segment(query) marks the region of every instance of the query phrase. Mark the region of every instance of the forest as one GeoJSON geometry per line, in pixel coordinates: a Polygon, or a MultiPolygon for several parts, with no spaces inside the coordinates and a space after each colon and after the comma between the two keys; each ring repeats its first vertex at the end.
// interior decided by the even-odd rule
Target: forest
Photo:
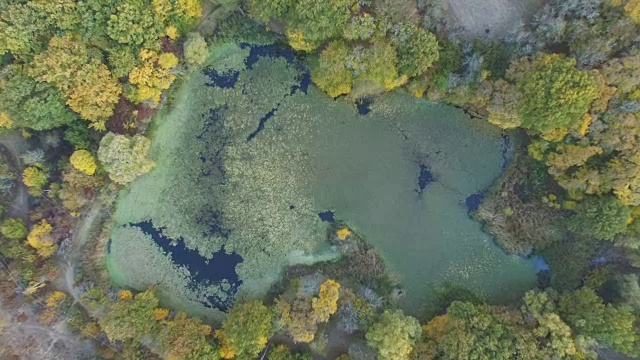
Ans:
{"type": "MultiPolygon", "coordinates": [[[[0,0],[0,359],[197,359],[342,360],[609,359],[640,358],[640,4],[640,0],[550,0],[506,35],[469,34],[444,0],[0,0]],[[405,306],[411,287],[403,283],[390,254],[369,234],[405,231],[399,225],[386,232],[364,228],[345,213],[356,208],[362,217],[386,214],[358,208],[352,190],[368,186],[333,176],[332,168],[361,168],[336,149],[358,137],[369,137],[379,151],[403,153],[385,142],[411,143],[419,178],[418,188],[389,193],[380,203],[403,196],[422,203],[439,186],[450,193],[430,214],[451,214],[446,206],[457,206],[471,222],[444,223],[452,229],[433,228],[433,233],[480,228],[490,241],[454,250],[482,260],[459,269],[417,267],[411,281],[421,282],[430,294],[418,294],[419,306],[405,306]],[[545,262],[542,271],[506,279],[535,259],[545,262]],[[200,282],[225,261],[234,262],[227,277],[200,282]],[[491,279],[500,284],[474,283],[472,276],[501,268],[491,279]],[[187,259],[203,262],[199,272],[187,259]],[[382,130],[395,132],[393,138],[382,137],[382,130]],[[325,150],[328,159],[311,155],[325,150]],[[342,208],[332,202],[346,198],[342,208]]],[[[444,247],[420,262],[434,262],[446,256],[444,247]]],[[[393,153],[365,164],[399,162],[393,153]]]]}

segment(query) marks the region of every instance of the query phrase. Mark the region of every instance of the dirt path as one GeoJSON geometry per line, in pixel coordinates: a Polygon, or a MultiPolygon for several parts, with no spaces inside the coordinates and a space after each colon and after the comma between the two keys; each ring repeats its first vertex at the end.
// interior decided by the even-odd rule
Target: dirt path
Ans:
{"type": "MultiPolygon", "coordinates": [[[[27,148],[26,140],[16,133],[14,132],[0,136],[0,145],[6,149],[7,153],[18,169],[19,174],[21,174],[23,169],[23,165],[19,154],[27,148]]],[[[21,181],[16,181],[16,195],[8,211],[8,216],[25,220],[27,219],[28,211],[28,195],[25,187],[21,181]]]]}
{"type": "Polygon", "coordinates": [[[512,30],[522,22],[528,22],[533,14],[545,3],[545,0],[446,0],[452,14],[460,25],[464,30],[466,35],[470,37],[498,38],[502,37],[512,30]]]}
{"type": "Polygon", "coordinates": [[[62,275],[57,280],[57,286],[72,295],[74,302],[82,305],[80,297],[80,290],[75,285],[75,270],[79,262],[83,247],[91,237],[92,230],[99,224],[109,207],[102,202],[96,199],[80,220],[76,224],[73,230],[70,246],[64,257],[60,260],[59,267],[62,275]]]}

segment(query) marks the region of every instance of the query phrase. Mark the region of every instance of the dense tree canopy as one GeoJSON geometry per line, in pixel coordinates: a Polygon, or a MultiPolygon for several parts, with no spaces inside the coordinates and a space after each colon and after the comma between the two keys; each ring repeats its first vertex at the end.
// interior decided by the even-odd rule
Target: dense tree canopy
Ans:
{"type": "Polygon", "coordinates": [[[283,345],[278,345],[270,351],[268,356],[269,360],[311,360],[312,358],[310,354],[306,353],[296,353],[291,351],[290,349],[283,345]]]}
{"type": "Polygon", "coordinates": [[[586,287],[571,293],[563,294],[559,302],[559,313],[572,327],[578,334],[593,338],[602,344],[621,352],[631,354],[634,348],[634,344],[637,339],[635,331],[635,318],[630,308],[620,307],[610,304],[605,305],[602,299],[598,297],[592,289],[586,287]]]}
{"type": "Polygon", "coordinates": [[[5,70],[8,76],[0,81],[0,106],[11,121],[13,127],[22,127],[42,131],[69,124],[76,119],[76,115],[65,106],[65,102],[55,88],[46,83],[39,82],[24,74],[16,67],[12,67],[5,70]]]}
{"type": "Polygon", "coordinates": [[[164,356],[167,359],[206,359],[215,360],[219,359],[218,350],[212,342],[207,339],[213,334],[211,327],[203,324],[201,320],[197,318],[189,318],[185,313],[181,312],[172,319],[165,321],[158,335],[158,339],[162,345],[164,356]]]}
{"type": "Polygon", "coordinates": [[[102,138],[98,152],[98,158],[105,170],[109,173],[109,177],[114,181],[121,184],[129,183],[139,176],[148,172],[155,166],[154,162],[148,158],[151,143],[148,139],[140,135],[130,137],[123,135],[118,135],[113,133],[109,133],[102,138]]]}
{"type": "Polygon", "coordinates": [[[392,41],[397,46],[399,63],[398,64],[398,69],[401,74],[413,77],[423,74],[427,70],[438,60],[439,56],[438,44],[435,35],[422,28],[411,25],[402,24],[392,28],[392,41]]]}
{"type": "Polygon", "coordinates": [[[0,227],[0,233],[5,237],[12,240],[17,240],[24,239],[28,233],[27,228],[22,220],[13,218],[11,218],[4,221],[0,227]]]}
{"type": "Polygon", "coordinates": [[[153,11],[149,11],[149,4],[145,1],[125,0],[116,6],[116,10],[114,14],[110,16],[107,25],[107,34],[114,40],[120,43],[130,45],[142,45],[144,42],[144,46],[152,49],[157,47],[157,40],[159,35],[163,29],[161,22],[156,22],[153,11]]]}
{"type": "Polygon", "coordinates": [[[109,306],[104,316],[100,318],[100,325],[104,331],[111,340],[125,340],[138,339],[145,335],[149,334],[156,328],[157,324],[153,317],[153,310],[158,307],[159,301],[151,289],[133,296],[129,293],[120,292],[120,299],[109,306]]]}
{"type": "Polygon", "coordinates": [[[576,210],[577,212],[572,218],[569,223],[569,228],[574,231],[603,240],[612,240],[616,234],[623,232],[627,227],[627,222],[631,214],[631,210],[614,197],[610,196],[603,196],[601,197],[590,197],[581,203],[576,210]]]}
{"type": "Polygon", "coordinates": [[[584,355],[583,350],[592,351],[588,349],[583,349],[578,345],[570,327],[557,315],[555,302],[545,293],[533,292],[526,293],[521,311],[516,311],[505,307],[471,304],[473,303],[456,301],[449,306],[445,315],[437,316],[424,326],[425,343],[416,348],[422,350],[437,354],[437,359],[463,359],[574,359],[584,355]]]}
{"type": "Polygon", "coordinates": [[[415,318],[404,315],[402,311],[397,310],[395,311],[385,311],[380,318],[369,330],[366,334],[366,338],[369,345],[377,350],[381,359],[388,360],[398,360],[407,359],[412,350],[413,346],[422,333],[422,330],[418,322],[415,318]]]}
{"type": "Polygon", "coordinates": [[[216,332],[216,336],[220,341],[222,345],[220,351],[222,358],[227,359],[235,358],[242,359],[248,359],[255,358],[264,347],[274,331],[273,324],[273,317],[271,310],[258,301],[251,301],[238,305],[232,309],[223,323],[221,329],[216,332]]]}
{"type": "Polygon", "coordinates": [[[4,54],[10,51],[14,56],[21,57],[27,57],[41,49],[43,45],[40,37],[48,31],[40,20],[41,15],[33,8],[26,4],[15,2],[5,2],[0,3],[0,35],[0,54],[4,54]]]}
{"type": "Polygon", "coordinates": [[[525,60],[514,63],[510,69],[511,77],[515,79],[518,91],[522,94],[520,106],[520,113],[522,117],[522,126],[535,131],[544,132],[556,128],[573,128],[577,126],[582,118],[587,112],[591,103],[597,97],[595,80],[587,72],[576,69],[576,60],[558,55],[542,54],[531,61],[525,60]]]}
{"type": "Polygon", "coordinates": [[[33,65],[29,70],[29,74],[39,81],[46,82],[56,87],[67,99],[67,104],[84,119],[90,121],[96,129],[104,130],[104,123],[111,115],[122,91],[121,85],[112,76],[107,67],[98,59],[92,57],[90,50],[77,36],[67,35],[61,37],[53,37],[50,41],[47,50],[39,54],[35,57],[33,65]]]}
{"type": "Polygon", "coordinates": [[[347,68],[345,63],[349,52],[348,45],[340,41],[336,41],[331,43],[320,53],[318,61],[312,68],[311,72],[314,83],[331,97],[335,97],[350,93],[352,86],[352,77],[351,73],[347,68]]]}
{"type": "Polygon", "coordinates": [[[394,89],[405,84],[409,78],[423,75],[439,59],[439,48],[435,35],[421,27],[408,23],[390,23],[388,19],[365,9],[371,6],[350,0],[310,1],[251,0],[249,5],[252,15],[267,24],[270,20],[281,22],[285,28],[285,33],[291,47],[299,51],[311,52],[321,48],[319,58],[312,63],[312,76],[315,83],[332,97],[353,93],[355,99],[394,89]],[[320,46],[328,42],[327,47],[320,46]]]}
{"type": "Polygon", "coordinates": [[[249,5],[255,17],[263,21],[267,22],[271,19],[282,21],[288,29],[290,34],[297,34],[290,38],[290,44],[296,49],[309,51],[313,50],[323,42],[341,34],[351,15],[351,7],[355,1],[351,0],[333,0],[323,1],[303,0],[299,1],[283,0],[252,0],[249,5]],[[295,46],[301,43],[309,44],[306,46],[295,46]]]}
{"type": "Polygon", "coordinates": [[[184,54],[186,63],[190,65],[202,65],[205,61],[208,55],[208,50],[207,43],[201,35],[197,33],[190,33],[187,35],[187,39],[184,44],[184,54]]]}

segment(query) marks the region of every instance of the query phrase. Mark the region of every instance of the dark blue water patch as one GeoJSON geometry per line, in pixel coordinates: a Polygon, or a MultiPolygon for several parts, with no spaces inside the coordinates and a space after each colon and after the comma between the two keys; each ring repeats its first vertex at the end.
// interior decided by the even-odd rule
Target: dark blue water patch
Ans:
{"type": "Polygon", "coordinates": [[[203,71],[204,74],[208,76],[211,81],[205,85],[210,86],[214,86],[222,88],[233,88],[239,78],[240,72],[236,70],[230,70],[226,72],[222,73],[212,68],[208,68],[203,71]]]}
{"type": "Polygon", "coordinates": [[[430,183],[437,180],[436,179],[431,172],[428,166],[420,163],[419,167],[418,186],[419,190],[416,191],[419,193],[423,193],[429,183],[430,183]]]}
{"type": "Polygon", "coordinates": [[[267,121],[274,115],[278,108],[279,107],[276,107],[269,112],[259,120],[258,128],[247,137],[247,141],[250,141],[254,139],[264,128],[267,121]]]}
{"type": "Polygon", "coordinates": [[[331,223],[335,223],[335,219],[334,217],[335,213],[336,212],[328,210],[330,211],[319,212],[318,215],[321,220],[327,222],[331,223]]]}
{"type": "MultiPolygon", "coordinates": [[[[243,43],[239,46],[244,49],[249,49],[249,54],[244,62],[247,69],[252,69],[255,64],[263,57],[283,58],[291,65],[293,65],[299,73],[299,84],[292,87],[291,92],[292,95],[299,90],[306,94],[311,83],[311,79],[310,72],[302,62],[296,60],[296,55],[290,48],[282,47],[273,44],[265,45],[255,45],[243,43]]],[[[211,66],[202,72],[208,76],[211,81],[207,86],[216,86],[222,88],[234,88],[241,72],[233,69],[226,72],[219,72],[211,66]]]]}
{"type": "Polygon", "coordinates": [[[372,103],[372,101],[368,99],[361,99],[356,102],[356,105],[358,110],[358,114],[363,116],[368,114],[371,110],[370,111],[370,106],[372,103]]]}
{"type": "Polygon", "coordinates": [[[511,140],[510,140],[509,136],[503,133],[502,136],[501,152],[502,158],[501,169],[504,171],[507,167],[509,164],[511,160],[512,146],[511,140]]]}
{"type": "Polygon", "coordinates": [[[203,302],[203,304],[209,307],[214,307],[222,311],[226,311],[232,306],[238,288],[242,283],[235,270],[237,265],[244,260],[239,254],[233,252],[229,254],[225,252],[224,248],[213,254],[210,259],[204,257],[199,254],[197,250],[193,250],[186,247],[182,239],[175,240],[170,238],[163,234],[163,228],[155,228],[151,220],[141,222],[128,224],[131,227],[137,227],[145,234],[151,236],[156,244],[161,247],[165,254],[170,256],[174,264],[178,266],[183,266],[190,272],[190,287],[194,288],[199,285],[222,285],[226,283],[230,286],[227,290],[223,290],[221,286],[218,291],[223,293],[224,296],[214,295],[207,297],[208,302],[203,302]]]}
{"type": "Polygon", "coordinates": [[[550,267],[546,261],[542,256],[537,255],[532,257],[532,258],[534,269],[537,275],[538,274],[544,272],[548,272],[550,271],[550,267]]]}
{"type": "Polygon", "coordinates": [[[302,65],[298,66],[298,70],[301,74],[299,78],[300,83],[292,88],[292,95],[298,90],[302,91],[305,95],[308,94],[308,89],[312,81],[311,78],[310,72],[302,65]]]}
{"type": "Polygon", "coordinates": [[[551,286],[551,271],[549,270],[545,270],[536,273],[537,280],[537,284],[538,288],[543,289],[545,289],[551,286]]]}
{"type": "Polygon", "coordinates": [[[470,213],[478,209],[478,208],[481,204],[483,200],[485,195],[484,192],[478,192],[469,196],[465,199],[465,203],[468,211],[470,213]]]}
{"type": "Polygon", "coordinates": [[[111,252],[112,239],[110,239],[112,238],[108,239],[107,246],[107,253],[110,254],[111,252]]]}
{"type": "Polygon", "coordinates": [[[223,121],[226,107],[210,109],[207,113],[203,114],[204,119],[201,132],[196,135],[196,139],[204,146],[204,150],[199,153],[198,157],[201,163],[200,165],[201,175],[204,177],[215,176],[224,182],[226,178],[222,160],[222,155],[224,146],[230,143],[231,139],[225,134],[223,121]]]}
{"type": "Polygon", "coordinates": [[[607,263],[608,261],[606,257],[604,256],[599,256],[591,260],[591,264],[594,266],[601,266],[607,263]]]}
{"type": "Polygon", "coordinates": [[[263,57],[281,57],[287,60],[288,63],[294,63],[295,59],[295,53],[289,48],[282,47],[275,45],[271,44],[267,45],[256,45],[244,43],[240,44],[241,48],[250,50],[249,56],[245,60],[245,64],[248,69],[251,69],[258,60],[263,57]]]}
{"type": "Polygon", "coordinates": [[[534,269],[537,279],[537,283],[539,288],[544,289],[550,286],[551,276],[551,269],[549,265],[543,257],[539,255],[534,255],[534,250],[532,247],[526,254],[519,256],[525,260],[531,259],[533,264],[534,269]]]}
{"type": "Polygon", "coordinates": [[[295,205],[290,205],[289,208],[290,209],[292,210],[295,209],[295,205]]]}
{"type": "Polygon", "coordinates": [[[288,64],[293,65],[299,73],[299,84],[292,87],[290,94],[292,95],[299,90],[306,94],[307,94],[309,85],[311,84],[311,76],[309,71],[304,64],[296,60],[296,54],[289,48],[272,44],[268,45],[255,45],[243,43],[239,45],[241,48],[250,50],[249,56],[245,60],[246,69],[252,69],[255,64],[260,58],[265,57],[282,58],[286,60],[288,64]]]}
{"type": "MultiPolygon", "coordinates": [[[[243,43],[239,46],[244,49],[249,49],[249,54],[245,60],[246,69],[252,69],[255,64],[260,58],[265,57],[281,58],[285,59],[287,63],[295,67],[298,72],[297,78],[298,84],[291,87],[289,95],[294,95],[298,90],[306,94],[311,83],[311,76],[309,71],[301,62],[297,61],[295,54],[291,49],[282,47],[275,45],[254,45],[243,43]]],[[[223,88],[234,88],[241,72],[234,70],[225,73],[221,73],[212,68],[204,69],[204,74],[208,76],[211,80],[210,86],[217,86],[223,88]]],[[[281,102],[278,102],[276,107],[259,119],[258,128],[247,137],[247,141],[253,140],[258,133],[264,129],[266,123],[276,112],[281,102]]],[[[206,120],[205,129],[209,123],[214,123],[223,118],[219,109],[214,109],[212,114],[210,114],[211,120],[206,120]]],[[[203,140],[206,130],[196,138],[203,140]]],[[[206,161],[207,157],[202,155],[201,161],[206,161]]],[[[210,173],[206,172],[202,175],[210,176],[210,173]]]]}
{"type": "Polygon", "coordinates": [[[221,107],[219,108],[215,108],[209,109],[206,113],[202,115],[204,119],[202,130],[196,137],[198,140],[205,141],[209,136],[207,135],[215,134],[219,133],[223,128],[223,124],[224,116],[226,111],[226,107],[221,107]]]}

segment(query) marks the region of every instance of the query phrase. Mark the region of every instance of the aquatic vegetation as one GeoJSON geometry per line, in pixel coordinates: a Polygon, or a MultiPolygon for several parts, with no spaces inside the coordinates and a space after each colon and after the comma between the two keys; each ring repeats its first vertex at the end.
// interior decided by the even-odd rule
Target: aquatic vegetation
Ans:
{"type": "MultiPolygon", "coordinates": [[[[117,225],[112,235],[110,260],[119,283],[141,289],[150,281],[148,273],[164,274],[158,284],[161,297],[179,291],[174,298],[189,298],[189,307],[200,301],[211,307],[209,291],[224,293],[224,288],[190,282],[184,268],[163,257],[156,240],[129,226],[151,220],[164,236],[215,261],[215,252],[237,253],[244,260],[234,267],[241,282],[235,298],[253,298],[264,294],[286,266],[341,256],[327,241],[328,212],[350,225],[335,236],[349,240],[353,230],[380,249],[382,256],[405,281],[409,292],[408,302],[416,306],[432,283],[446,279],[477,285],[497,296],[505,279],[522,285],[512,286],[514,297],[533,281],[533,273],[528,262],[504,257],[475,222],[467,217],[465,198],[489,186],[500,171],[502,138],[487,124],[469,121],[461,112],[446,106],[429,104],[399,93],[371,104],[369,114],[360,117],[349,103],[329,100],[319,89],[308,87],[306,70],[296,63],[293,54],[275,47],[215,44],[203,73],[194,73],[177,95],[175,107],[156,128],[150,157],[158,164],[148,175],[138,179],[122,194],[115,216],[117,225]],[[152,251],[154,260],[133,266],[137,252],[152,251]],[[451,248],[453,241],[466,249],[466,256],[451,248]],[[409,279],[417,271],[427,276],[419,281],[409,279]],[[454,133],[463,143],[448,141],[454,133]]],[[[365,267],[370,274],[386,269],[371,249],[354,258],[353,267],[365,267]]],[[[311,325],[300,327],[300,338],[308,339],[311,325]]]]}

